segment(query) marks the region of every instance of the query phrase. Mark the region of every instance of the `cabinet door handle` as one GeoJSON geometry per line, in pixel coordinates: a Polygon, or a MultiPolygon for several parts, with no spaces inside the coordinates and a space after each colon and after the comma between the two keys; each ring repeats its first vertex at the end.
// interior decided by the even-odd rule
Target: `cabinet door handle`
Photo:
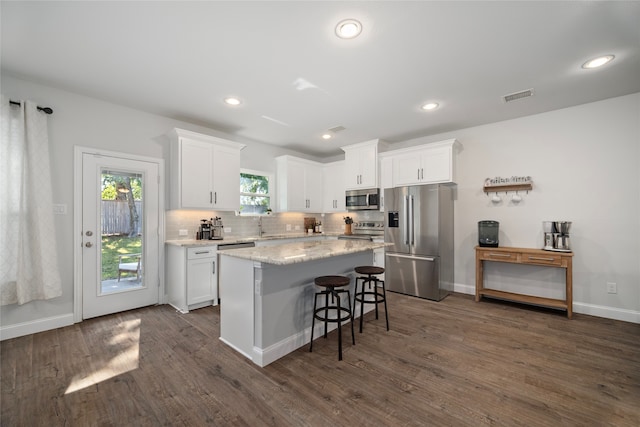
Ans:
{"type": "Polygon", "coordinates": [[[555,261],[555,259],[553,258],[541,257],[529,256],[528,259],[531,260],[548,261],[555,261]]]}
{"type": "Polygon", "coordinates": [[[213,263],[212,261],[212,266],[213,266],[212,270],[212,274],[215,274],[216,272],[216,265],[215,260],[213,263]]]}
{"type": "Polygon", "coordinates": [[[196,251],[195,254],[197,255],[206,254],[207,254],[211,251],[206,250],[208,251],[196,251]]]}
{"type": "Polygon", "coordinates": [[[501,257],[505,258],[509,258],[512,256],[509,254],[493,253],[489,253],[489,256],[501,257]]]}
{"type": "Polygon", "coordinates": [[[214,192],[214,204],[217,204],[217,192],[214,192]]]}
{"type": "Polygon", "coordinates": [[[424,179],[424,169],[422,168],[420,169],[421,173],[421,179],[424,179]]]}
{"type": "Polygon", "coordinates": [[[210,191],[210,204],[213,203],[213,192],[210,191]]]}

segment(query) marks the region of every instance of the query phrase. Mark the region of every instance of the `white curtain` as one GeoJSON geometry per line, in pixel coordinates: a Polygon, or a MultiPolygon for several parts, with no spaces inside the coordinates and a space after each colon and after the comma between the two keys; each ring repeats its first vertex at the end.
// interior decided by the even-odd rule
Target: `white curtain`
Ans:
{"type": "Polygon", "coordinates": [[[35,103],[27,101],[18,106],[10,104],[9,97],[1,96],[0,189],[0,305],[23,304],[33,300],[51,299],[62,295],[62,290],[56,250],[55,231],[53,227],[53,206],[48,139],[47,116],[44,112],[38,111],[35,103]]]}

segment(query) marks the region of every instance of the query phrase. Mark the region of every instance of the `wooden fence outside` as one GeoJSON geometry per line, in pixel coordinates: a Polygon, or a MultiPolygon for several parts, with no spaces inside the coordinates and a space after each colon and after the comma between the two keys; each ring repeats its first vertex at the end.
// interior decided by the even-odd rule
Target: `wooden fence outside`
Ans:
{"type": "MultiPolygon", "coordinates": [[[[129,223],[130,213],[128,203],[125,201],[109,200],[102,200],[102,213],[101,217],[102,227],[102,235],[130,235],[130,221],[129,223]]],[[[134,201],[139,219],[136,225],[135,234],[141,234],[143,213],[142,210],[142,201],[134,201]]]]}

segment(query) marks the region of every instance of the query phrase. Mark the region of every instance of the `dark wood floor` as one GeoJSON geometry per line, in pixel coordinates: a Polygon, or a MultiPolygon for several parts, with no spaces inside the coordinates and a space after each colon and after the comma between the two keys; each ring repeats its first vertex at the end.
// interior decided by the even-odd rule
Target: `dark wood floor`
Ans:
{"type": "Polygon", "coordinates": [[[389,304],[391,331],[385,332],[383,315],[379,321],[369,312],[363,335],[356,332],[356,346],[346,340],[343,362],[337,362],[337,333],[315,341],[313,354],[305,347],[262,369],[219,342],[219,310],[210,306],[181,316],[168,306],[150,307],[86,321],[73,326],[1,342],[1,426],[183,425],[294,426],[502,425],[507,426],[597,425],[640,426],[640,325],[580,315],[569,321],[562,313],[491,301],[475,303],[470,295],[453,295],[438,303],[390,293],[389,304]]]}

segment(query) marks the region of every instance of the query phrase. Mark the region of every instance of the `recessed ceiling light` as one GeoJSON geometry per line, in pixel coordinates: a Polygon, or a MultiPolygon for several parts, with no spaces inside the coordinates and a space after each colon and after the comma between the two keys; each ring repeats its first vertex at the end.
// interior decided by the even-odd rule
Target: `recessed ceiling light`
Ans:
{"type": "Polygon", "coordinates": [[[333,136],[329,133],[326,133],[322,135],[322,138],[326,140],[333,138],[331,137],[333,136]]]}
{"type": "Polygon", "coordinates": [[[608,63],[613,60],[615,56],[613,55],[605,55],[607,56],[603,56],[596,58],[592,59],[586,62],[582,65],[582,68],[587,69],[591,69],[600,67],[608,63]]]}
{"type": "Polygon", "coordinates": [[[335,31],[337,36],[344,39],[351,39],[356,37],[360,34],[362,30],[362,26],[360,22],[354,19],[345,19],[347,20],[340,21],[336,27],[335,31]]]}
{"type": "Polygon", "coordinates": [[[425,103],[425,104],[421,106],[421,109],[428,111],[438,108],[439,104],[434,102],[429,102],[431,103],[425,103]]]}
{"type": "Polygon", "coordinates": [[[228,97],[224,99],[224,101],[227,105],[236,106],[241,104],[241,100],[237,98],[233,97],[228,97]]]}

